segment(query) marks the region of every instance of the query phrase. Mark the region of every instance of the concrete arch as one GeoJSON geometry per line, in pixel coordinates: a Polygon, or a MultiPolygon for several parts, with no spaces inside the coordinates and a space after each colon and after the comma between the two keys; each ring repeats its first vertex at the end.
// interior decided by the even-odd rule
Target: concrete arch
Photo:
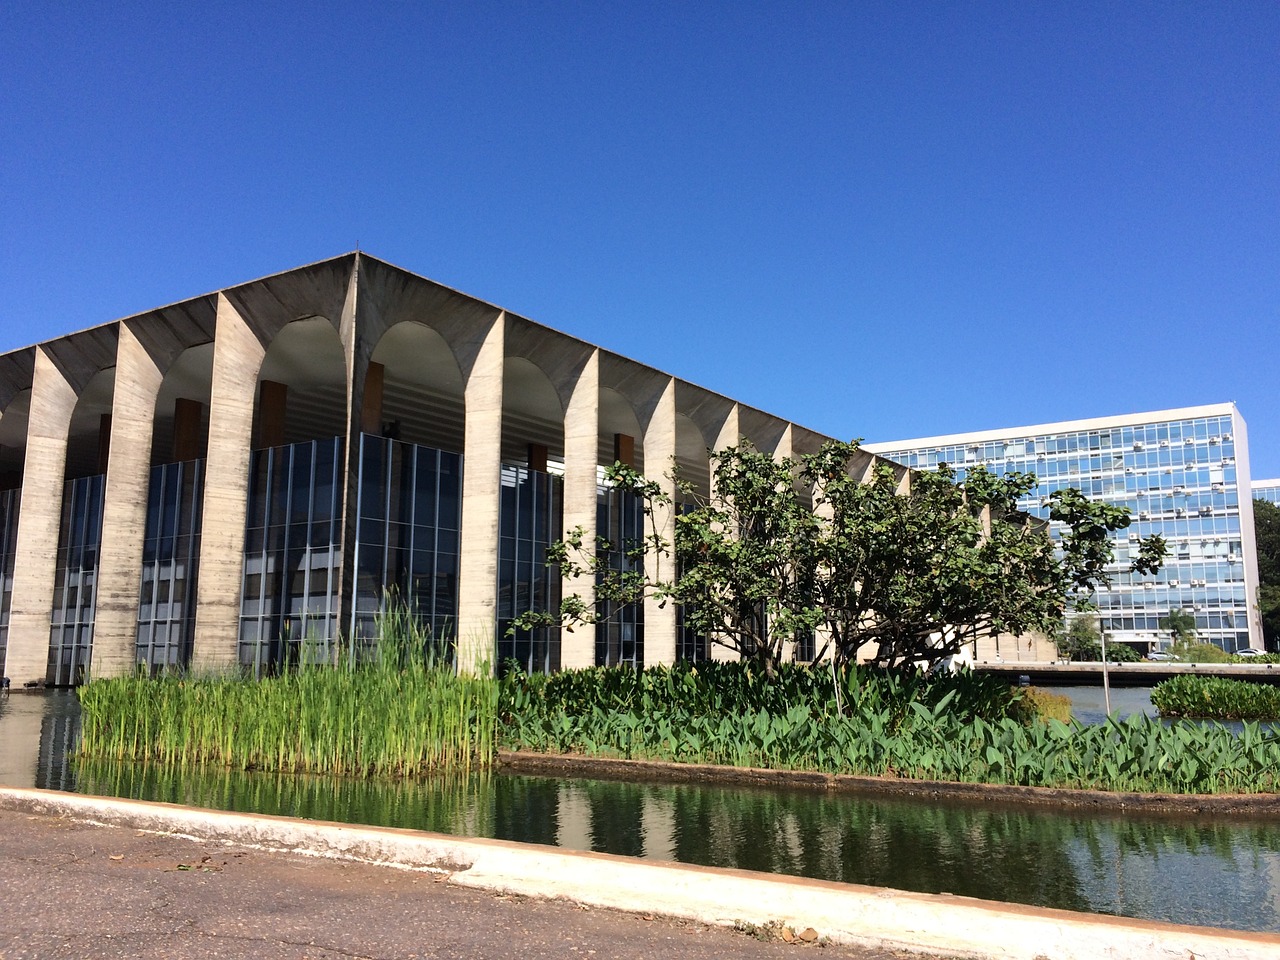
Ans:
{"type": "Polygon", "coordinates": [[[695,421],[686,415],[677,413],[675,417],[676,449],[676,460],[681,481],[692,484],[694,495],[706,497],[709,493],[709,460],[708,456],[709,442],[695,421]]]}
{"type": "Polygon", "coordinates": [[[69,422],[65,473],[65,479],[69,480],[106,473],[109,452],[116,368],[101,369],[91,377],[79,393],[69,422]]]}
{"type": "Polygon", "coordinates": [[[330,320],[319,316],[293,321],[280,329],[267,348],[258,375],[258,391],[255,403],[255,447],[276,446],[315,439],[346,435],[347,383],[345,351],[337,330],[330,320]]]}
{"type": "Polygon", "coordinates": [[[502,458],[504,462],[522,464],[527,462],[536,469],[546,469],[546,463],[562,466],[564,462],[564,412],[559,393],[550,377],[534,361],[518,356],[506,356],[503,366],[503,389],[502,458]],[[540,455],[547,462],[539,464],[540,455]]]}
{"type": "Polygon", "coordinates": [[[790,454],[790,436],[787,422],[747,407],[739,407],[739,433],[742,438],[750,441],[751,445],[758,451],[785,456],[790,454]]]}
{"type": "Polygon", "coordinates": [[[390,327],[379,339],[372,352],[364,379],[363,428],[366,433],[382,434],[406,441],[453,452],[462,452],[465,433],[465,385],[462,372],[453,351],[440,332],[420,321],[402,321],[390,327]]]}
{"type": "Polygon", "coordinates": [[[151,457],[151,465],[199,459],[204,456],[207,448],[214,347],[213,342],[188,347],[182,351],[164,373],[155,401],[151,457]]]}
{"type": "MultiPolygon", "coordinates": [[[[619,459],[626,460],[625,449],[619,449],[615,442],[617,437],[630,438],[631,450],[630,465],[643,472],[645,468],[643,448],[643,431],[635,409],[631,403],[620,391],[602,385],[599,390],[599,464],[608,466],[619,459]]],[[[625,448],[627,441],[622,440],[620,445],[625,448]]]]}

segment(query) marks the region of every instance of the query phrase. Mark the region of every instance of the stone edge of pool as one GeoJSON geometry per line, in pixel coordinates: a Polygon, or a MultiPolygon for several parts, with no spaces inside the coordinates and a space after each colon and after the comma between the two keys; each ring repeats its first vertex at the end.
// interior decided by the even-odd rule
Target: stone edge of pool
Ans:
{"type": "Polygon", "coordinates": [[[634,782],[696,783],[700,785],[751,786],[820,790],[885,798],[950,799],[982,803],[1001,802],[1064,809],[1187,815],[1209,813],[1272,818],[1280,815],[1280,794],[1150,794],[1093,790],[919,780],[741,767],[503,750],[497,756],[504,773],[624,780],[634,782]]]}
{"type": "Polygon", "coordinates": [[[976,957],[1067,960],[1171,958],[1205,960],[1280,960],[1280,938],[1270,935],[1092,915],[943,895],[934,895],[717,868],[644,861],[603,854],[574,852],[508,841],[460,838],[405,829],[368,827],[19,788],[0,788],[0,807],[17,811],[325,857],[342,858],[449,874],[449,882],[470,888],[571,901],[632,912],[659,914],[720,925],[784,923],[796,929],[811,927],[834,942],[894,949],[976,957]]]}

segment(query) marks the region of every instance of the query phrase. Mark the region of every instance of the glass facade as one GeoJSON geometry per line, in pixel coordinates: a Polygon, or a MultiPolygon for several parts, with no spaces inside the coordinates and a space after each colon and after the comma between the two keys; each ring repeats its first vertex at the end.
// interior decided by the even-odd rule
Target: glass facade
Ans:
{"type": "Polygon", "coordinates": [[[0,677],[5,676],[5,670],[15,562],[18,519],[21,496],[21,488],[0,491],[0,677]]]}
{"type": "Polygon", "coordinates": [[[204,460],[156,465],[151,470],[144,544],[135,660],[153,675],[165,670],[184,668],[190,664],[193,642],[203,494],[204,460]]]}
{"type": "MultiPolygon", "coordinates": [[[[686,624],[684,605],[677,605],[676,612],[676,661],[700,662],[710,660],[710,643],[708,637],[696,631],[686,624]]],[[[695,509],[695,504],[682,502],[677,504],[676,509],[682,515],[695,509]]],[[[677,555],[676,560],[678,576],[683,573],[683,567],[677,555]]]]}
{"type": "Polygon", "coordinates": [[[239,662],[257,674],[275,671],[299,660],[305,651],[312,658],[325,658],[337,634],[343,482],[343,439],[337,437],[253,451],[251,460],[239,637],[239,662]]]}
{"type": "Polygon", "coordinates": [[[968,470],[981,464],[998,473],[1022,471],[1036,474],[1040,484],[1018,504],[1023,511],[1048,520],[1049,494],[1066,487],[1075,487],[1091,498],[1130,508],[1132,524],[1114,534],[1115,562],[1107,569],[1113,584],[1096,595],[1102,626],[1113,639],[1145,646],[1167,638],[1157,622],[1171,610],[1182,609],[1195,614],[1198,638],[1232,651],[1249,643],[1250,612],[1246,596],[1246,567],[1242,537],[1241,475],[1238,470],[1235,416],[1224,414],[1134,422],[1133,416],[1114,426],[1054,430],[999,439],[943,438],[929,445],[878,443],[869,449],[914,469],[929,470],[947,462],[962,480],[968,470]],[[1155,534],[1165,537],[1169,550],[1162,570],[1155,576],[1131,575],[1126,571],[1139,539],[1155,534]]]}
{"type": "MultiPolygon", "coordinates": [[[[607,569],[625,574],[636,571],[637,565],[627,554],[641,545],[645,536],[644,500],[633,493],[602,484],[597,491],[597,558],[607,569]]],[[[643,604],[622,604],[602,600],[597,603],[597,620],[595,634],[595,663],[600,666],[614,666],[622,664],[638,667],[644,666],[644,627],[643,604]]]]}
{"type": "Polygon", "coordinates": [[[500,480],[497,637],[498,668],[502,670],[507,661],[513,660],[528,672],[547,672],[558,670],[560,665],[560,638],[558,629],[512,630],[513,618],[529,610],[556,612],[560,607],[561,588],[559,569],[546,566],[546,549],[561,536],[563,508],[563,483],[561,477],[512,465],[502,465],[500,480]]]}
{"type": "Polygon", "coordinates": [[[376,637],[377,618],[388,600],[403,602],[410,615],[446,649],[451,649],[456,637],[461,509],[462,455],[366,434],[360,440],[355,599],[351,632],[357,644],[367,645],[376,637]]]}
{"type": "Polygon", "coordinates": [[[49,652],[46,680],[49,685],[64,686],[78,684],[86,680],[90,662],[96,601],[96,585],[101,538],[105,475],[96,475],[68,481],[64,487],[59,541],[57,550],[49,652]]]}
{"type": "Polygon", "coordinates": [[[1252,494],[1255,499],[1263,500],[1280,506],[1280,479],[1254,481],[1252,488],[1252,494]]]}

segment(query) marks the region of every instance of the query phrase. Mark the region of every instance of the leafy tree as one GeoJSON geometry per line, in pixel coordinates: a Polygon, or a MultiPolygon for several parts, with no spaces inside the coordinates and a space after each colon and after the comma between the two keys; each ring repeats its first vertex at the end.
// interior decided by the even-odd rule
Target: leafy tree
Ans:
{"type": "Polygon", "coordinates": [[[1270,501],[1254,500],[1255,534],[1259,575],[1259,612],[1261,616],[1265,646],[1273,650],[1280,646],[1280,507],[1270,501]]]}
{"type": "MultiPolygon", "coordinates": [[[[889,666],[940,661],[983,634],[1053,633],[1068,605],[1087,609],[1087,596],[1107,580],[1106,567],[1113,557],[1109,533],[1130,523],[1126,509],[1092,502],[1071,488],[1052,494],[1051,518],[1064,524],[1057,553],[1043,524],[1016,510],[1017,500],[1036,485],[1034,475],[1013,473],[1001,477],[978,467],[959,484],[950,468],[912,474],[903,491],[894,467],[879,462],[865,480],[852,466],[865,460],[857,444],[831,441],[813,455],[778,459],[744,444],[712,455],[712,496],[696,499],[686,487],[681,491],[694,505],[676,515],[674,543],[668,543],[654,524],[657,508],[672,506],[661,487],[618,463],[607,471],[608,481],[642,499],[650,531],[631,545],[586,544],[583,530],[572,531],[549,555],[568,577],[590,575],[597,582],[594,607],[575,594],[564,598],[560,615],[529,613],[517,621],[520,627],[594,622],[608,612],[649,597],[683,606],[685,625],[759,663],[772,676],[789,641],[813,630],[827,639],[838,663],[851,661],[874,645],[874,661],[889,666]],[[660,562],[674,554],[676,575],[655,575],[657,564],[644,565],[646,554],[660,562]]],[[[1165,544],[1155,536],[1143,542],[1131,569],[1149,572],[1159,567],[1165,544]]]]}
{"type": "Polygon", "coordinates": [[[1018,497],[1034,486],[1034,477],[1020,473],[999,477],[980,468],[963,483],[957,483],[950,467],[911,475],[906,492],[899,492],[897,474],[888,464],[878,464],[867,482],[852,476],[848,468],[857,444],[828,443],[815,455],[805,459],[803,476],[812,486],[816,506],[825,517],[819,551],[821,561],[814,594],[838,661],[854,660],[867,644],[875,644],[875,661],[892,666],[921,660],[929,663],[954,654],[978,636],[994,632],[1018,636],[1045,626],[1048,611],[1058,604],[1058,569],[1046,531],[1015,510],[1018,497]]]}
{"type": "Polygon", "coordinates": [[[1096,616],[1082,615],[1071,618],[1059,631],[1055,636],[1055,645],[1060,656],[1068,661],[1097,661],[1101,659],[1101,636],[1096,616]]]}
{"type": "Polygon", "coordinates": [[[1160,618],[1157,625],[1160,630],[1168,631],[1175,647],[1184,646],[1194,641],[1196,634],[1196,621],[1193,614],[1183,609],[1173,609],[1165,616],[1160,618]]]}

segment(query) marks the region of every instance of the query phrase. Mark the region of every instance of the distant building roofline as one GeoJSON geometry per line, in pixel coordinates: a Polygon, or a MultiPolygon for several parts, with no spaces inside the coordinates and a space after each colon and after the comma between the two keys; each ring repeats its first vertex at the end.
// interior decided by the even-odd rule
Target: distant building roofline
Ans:
{"type": "Polygon", "coordinates": [[[862,444],[862,448],[873,453],[883,454],[900,450],[1008,439],[1035,437],[1046,434],[1138,425],[1225,415],[1241,417],[1233,401],[1207,405],[1023,426],[1019,426],[929,437],[862,444]]]}

